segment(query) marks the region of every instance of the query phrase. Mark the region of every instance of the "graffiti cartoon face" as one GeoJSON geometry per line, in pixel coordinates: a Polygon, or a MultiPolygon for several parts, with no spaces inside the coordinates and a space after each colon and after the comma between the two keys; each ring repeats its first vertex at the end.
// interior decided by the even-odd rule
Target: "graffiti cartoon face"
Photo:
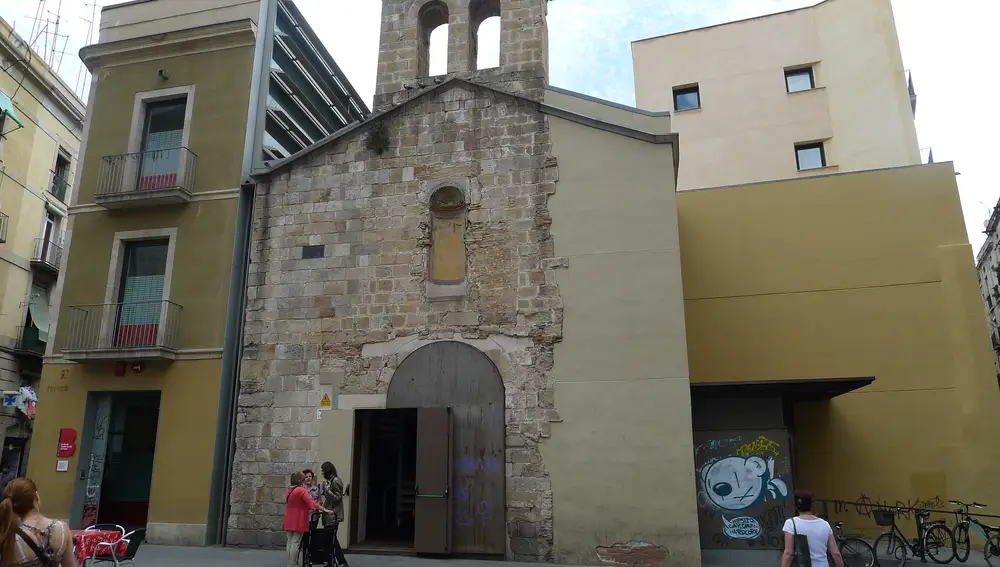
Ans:
{"type": "Polygon", "coordinates": [[[769,496],[773,499],[788,496],[788,486],[782,479],[774,477],[774,460],[755,457],[746,458],[737,456],[732,456],[708,463],[700,471],[703,492],[709,502],[718,509],[729,511],[737,511],[749,508],[763,501],[769,496]]]}

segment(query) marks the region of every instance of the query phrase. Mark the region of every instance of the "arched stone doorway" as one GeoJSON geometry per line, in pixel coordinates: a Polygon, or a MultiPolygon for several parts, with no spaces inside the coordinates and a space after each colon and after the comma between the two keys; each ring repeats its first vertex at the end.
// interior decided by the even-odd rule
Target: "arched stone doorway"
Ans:
{"type": "Polygon", "coordinates": [[[501,375],[491,360],[475,347],[456,341],[440,341],[423,346],[405,358],[395,371],[389,385],[386,401],[386,408],[417,408],[417,486],[416,503],[418,552],[420,548],[421,530],[441,529],[450,515],[451,534],[427,534],[431,538],[447,537],[451,543],[449,551],[454,553],[501,555],[505,554],[505,420],[504,387],[501,375]],[[442,499],[428,485],[450,473],[448,498],[442,499]]]}

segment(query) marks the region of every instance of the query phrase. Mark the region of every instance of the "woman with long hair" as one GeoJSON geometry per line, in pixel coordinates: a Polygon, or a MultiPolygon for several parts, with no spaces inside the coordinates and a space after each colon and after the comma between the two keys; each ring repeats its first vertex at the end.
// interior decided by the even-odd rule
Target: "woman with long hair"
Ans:
{"type": "Polygon", "coordinates": [[[73,553],[72,534],[65,522],[55,521],[45,517],[39,511],[40,498],[35,483],[27,478],[19,478],[10,482],[3,490],[3,499],[0,503],[0,567],[76,567],[76,559],[73,553]]]}
{"type": "Polygon", "coordinates": [[[347,561],[339,542],[337,535],[339,525],[344,519],[344,507],[343,500],[346,493],[344,483],[338,476],[336,468],[331,462],[327,461],[321,465],[321,472],[323,476],[323,480],[320,486],[324,504],[331,511],[323,517],[324,526],[333,526],[334,536],[333,542],[335,559],[340,567],[348,567],[347,561]]]}

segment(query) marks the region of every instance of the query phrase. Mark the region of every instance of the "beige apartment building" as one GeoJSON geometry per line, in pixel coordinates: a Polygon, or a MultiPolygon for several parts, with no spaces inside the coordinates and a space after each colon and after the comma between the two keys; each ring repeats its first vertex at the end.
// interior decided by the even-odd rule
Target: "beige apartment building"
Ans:
{"type": "Polygon", "coordinates": [[[814,175],[919,164],[922,160],[914,123],[916,96],[908,70],[904,69],[890,0],[826,0],[811,7],[636,41],[632,43],[637,107],[652,111],[673,111],[672,127],[683,141],[678,188],[682,190],[814,175]]]}
{"type": "Polygon", "coordinates": [[[0,19],[0,387],[4,402],[0,412],[0,442],[2,446],[2,467],[16,473],[24,473],[31,444],[35,409],[46,401],[38,391],[43,356],[50,338],[50,300],[59,273],[63,266],[63,239],[67,210],[81,143],[85,105],[73,91],[5,20],[0,19]]]}

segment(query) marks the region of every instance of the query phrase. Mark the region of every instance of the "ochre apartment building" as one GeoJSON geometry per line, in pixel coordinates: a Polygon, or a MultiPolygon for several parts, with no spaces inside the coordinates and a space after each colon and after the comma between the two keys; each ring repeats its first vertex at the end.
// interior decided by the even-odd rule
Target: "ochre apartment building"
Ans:
{"type": "Polygon", "coordinates": [[[0,19],[0,113],[0,388],[5,403],[0,411],[0,441],[2,445],[2,466],[15,474],[24,474],[30,451],[35,411],[47,396],[38,390],[43,356],[50,341],[51,299],[58,273],[63,267],[63,236],[71,186],[78,161],[85,111],[84,103],[6,21],[0,19]]]}
{"type": "Polygon", "coordinates": [[[919,164],[922,158],[914,123],[917,97],[910,73],[903,65],[890,0],[824,0],[810,7],[632,42],[637,107],[650,111],[673,111],[673,127],[684,141],[678,187],[683,190],[869,169],[919,164]]]}
{"type": "Polygon", "coordinates": [[[99,522],[146,528],[149,542],[195,545],[219,541],[225,512],[235,371],[223,353],[238,352],[242,319],[242,294],[231,290],[245,288],[246,235],[250,213],[239,187],[253,163],[284,157],[368,114],[366,108],[315,36],[292,2],[218,1],[206,6],[161,0],[137,0],[103,8],[100,39],[79,54],[93,76],[86,119],[80,172],[75,181],[66,240],[68,258],[57,283],[49,355],[42,372],[42,393],[35,443],[47,450],[33,452],[28,472],[45,490],[46,513],[80,527],[99,522]],[[58,456],[56,446],[68,444],[58,456]]]}
{"type": "MultiPolygon", "coordinates": [[[[1000,457],[989,441],[1000,399],[951,163],[818,172],[797,178],[679,192],[678,177],[698,160],[684,161],[685,136],[674,131],[677,114],[629,108],[548,86],[546,4],[543,0],[389,2],[384,3],[375,115],[255,175],[260,212],[254,236],[229,533],[230,543],[279,545],[285,476],[330,459],[353,488],[341,540],[355,550],[465,554],[562,563],[689,566],[737,559],[753,565],[776,560],[793,489],[812,489],[852,530],[873,532],[871,504],[937,507],[955,497],[1000,507],[1000,496],[988,480],[1000,457]],[[477,70],[475,36],[465,34],[493,15],[501,20],[501,66],[477,70]],[[447,21],[452,27],[447,76],[427,78],[425,37],[447,21]]],[[[915,145],[885,150],[906,157],[915,145]]]]}

